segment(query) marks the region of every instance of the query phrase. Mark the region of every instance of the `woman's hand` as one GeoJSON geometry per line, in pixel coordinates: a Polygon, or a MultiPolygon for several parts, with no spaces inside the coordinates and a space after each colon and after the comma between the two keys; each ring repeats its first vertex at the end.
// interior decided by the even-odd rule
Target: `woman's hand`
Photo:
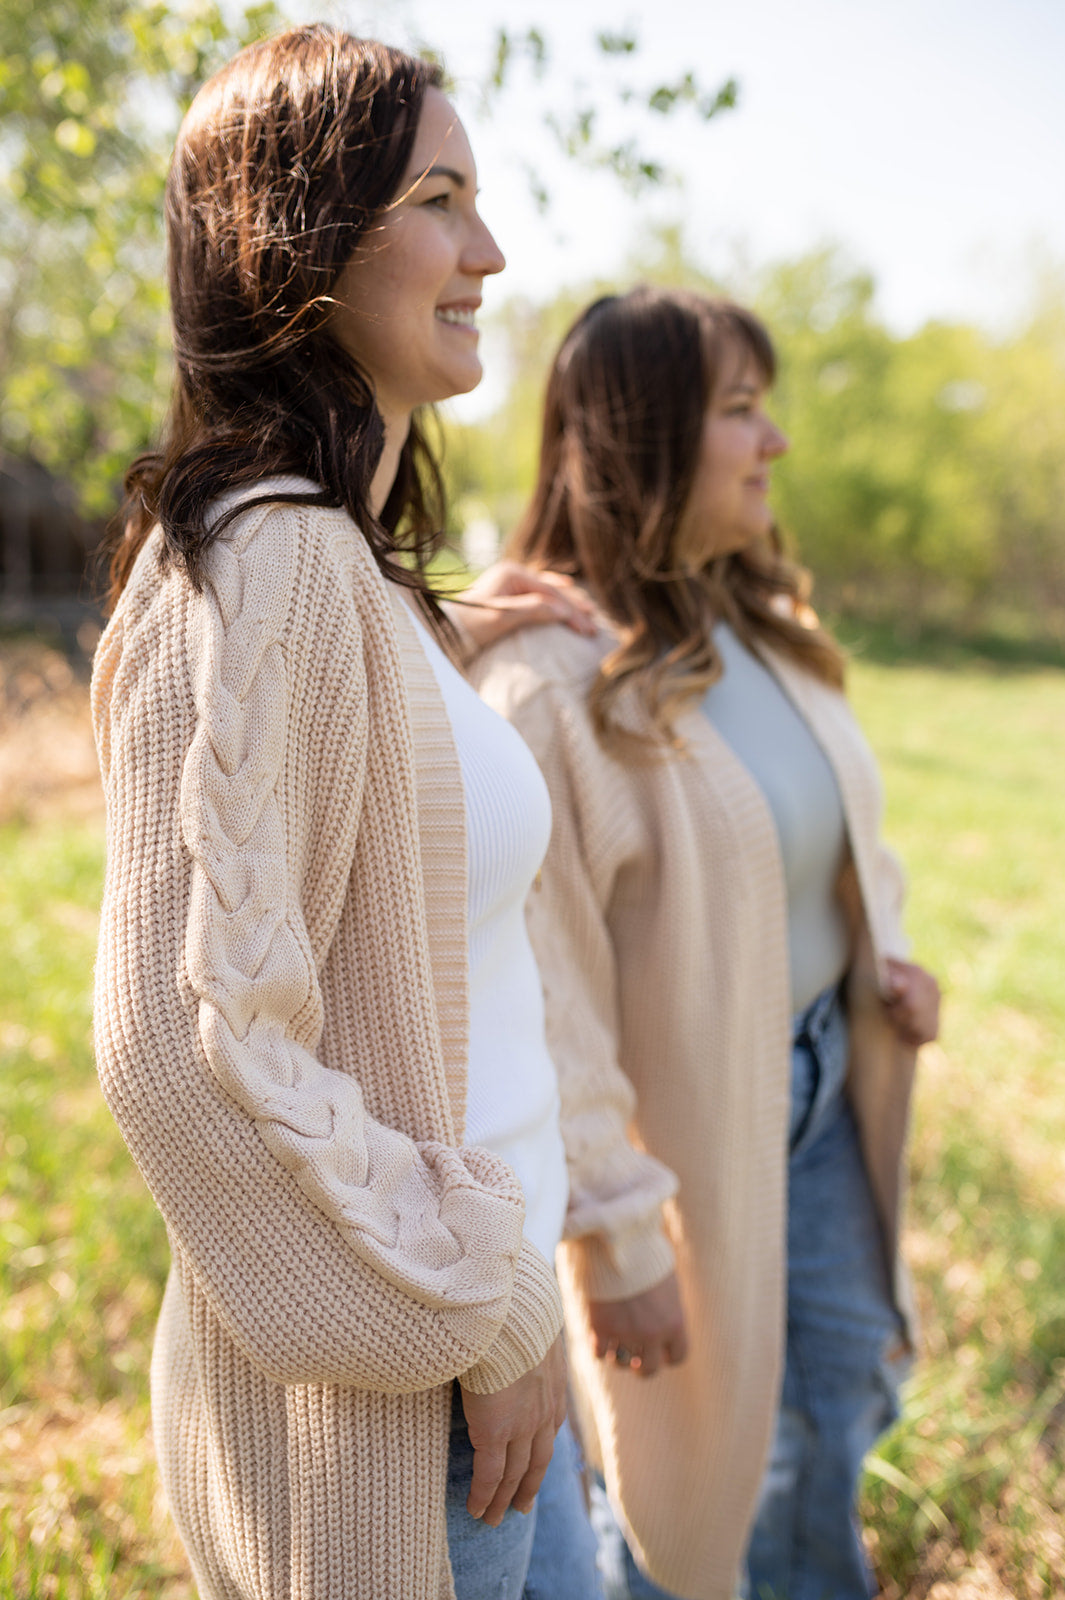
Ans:
{"type": "Polygon", "coordinates": [[[473,1477],[466,1505],[470,1514],[496,1528],[511,1505],[523,1513],[531,1510],[553,1452],[555,1436],[566,1416],[566,1363],[561,1335],[541,1362],[513,1384],[493,1394],[483,1395],[462,1390],[463,1409],[474,1454],[473,1477]]]}
{"type": "Polygon", "coordinates": [[[882,998],[888,1018],[899,1040],[914,1049],[931,1042],[938,1036],[940,996],[939,986],[934,976],[918,965],[888,957],[887,963],[888,987],[882,998]]]}
{"type": "Polygon", "coordinates": [[[630,1298],[616,1301],[589,1301],[589,1316],[597,1359],[611,1358],[617,1365],[628,1367],[642,1377],[651,1377],[661,1366],[681,1363],[688,1354],[688,1340],[677,1280],[675,1272],[650,1289],[630,1298]]]}
{"type": "Polygon", "coordinates": [[[512,561],[499,561],[483,571],[456,601],[443,601],[443,608],[467,644],[470,655],[485,648],[507,634],[523,627],[560,622],[583,634],[592,635],[596,631],[591,602],[569,576],[548,571],[537,571],[512,561]]]}

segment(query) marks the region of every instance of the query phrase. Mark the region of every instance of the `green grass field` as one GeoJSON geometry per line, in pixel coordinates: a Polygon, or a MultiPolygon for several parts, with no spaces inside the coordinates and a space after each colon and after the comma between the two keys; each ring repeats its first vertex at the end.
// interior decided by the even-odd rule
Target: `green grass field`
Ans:
{"type": "MultiPolygon", "coordinates": [[[[924,1355],[909,1389],[906,1417],[872,1462],[865,1495],[870,1535],[886,1598],[1065,1595],[1065,1479],[1065,999],[1065,669],[986,664],[967,656],[884,663],[870,650],[852,668],[852,695],[882,763],[889,796],[888,833],[910,866],[915,956],[940,972],[946,994],[944,1037],[925,1059],[916,1109],[909,1247],[924,1326],[924,1355]]],[[[0,828],[0,1126],[3,1150],[0,1411],[0,1595],[18,1600],[149,1597],[190,1600],[193,1588],[158,1501],[149,1437],[146,1379],[152,1325],[165,1271],[165,1235],[100,1099],[89,1044],[91,971],[103,849],[100,817],[53,806],[0,828]]]]}

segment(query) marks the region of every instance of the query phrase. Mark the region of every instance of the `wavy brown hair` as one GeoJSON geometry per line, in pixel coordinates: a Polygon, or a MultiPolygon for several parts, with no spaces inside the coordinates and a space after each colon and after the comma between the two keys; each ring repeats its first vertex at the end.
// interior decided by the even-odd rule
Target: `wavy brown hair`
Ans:
{"type": "Polygon", "coordinates": [[[622,296],[606,296],[588,307],[569,330],[555,358],[547,386],[538,477],[530,505],[508,543],[508,554],[521,561],[577,576],[618,630],[621,642],[602,662],[588,698],[601,741],[621,755],[647,754],[649,744],[679,747],[673,721],[686,703],[701,695],[723,670],[709,627],[715,618],[727,619],[750,648],[771,647],[834,686],[843,685],[843,654],[809,609],[810,576],[785,554],[778,530],[693,572],[677,560],[678,534],[694,481],[707,408],[738,357],[751,359],[768,386],[776,375],[776,357],[766,328],[751,312],[731,302],[683,291],[639,287],[622,296]],[[636,734],[620,717],[623,691],[634,690],[651,718],[652,734],[636,734]]]}
{"type": "Polygon", "coordinates": [[[295,27],[243,50],[199,91],[182,124],[171,163],[166,193],[169,281],[176,375],[162,447],[137,459],[126,474],[126,504],[106,543],[113,605],[153,524],[162,524],[165,558],[201,587],[208,549],[240,508],[278,500],[347,508],[388,577],[419,589],[439,621],[425,581],[425,565],[443,540],[443,495],[439,471],[416,421],[412,425],[390,496],[379,517],[370,508],[370,488],[385,437],[371,382],[328,330],[333,283],[378,214],[396,198],[410,158],[425,91],[443,84],[440,67],[325,24],[295,27]],[[275,474],[299,474],[319,485],[319,492],[263,495],[218,518],[207,513],[221,492],[275,474]],[[395,563],[397,549],[409,552],[405,565],[395,563]]]}

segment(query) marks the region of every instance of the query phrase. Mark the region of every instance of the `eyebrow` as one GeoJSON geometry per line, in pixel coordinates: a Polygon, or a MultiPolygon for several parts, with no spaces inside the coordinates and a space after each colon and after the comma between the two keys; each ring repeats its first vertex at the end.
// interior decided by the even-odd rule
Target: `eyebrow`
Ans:
{"type": "Polygon", "coordinates": [[[419,176],[418,182],[423,182],[433,178],[448,178],[459,188],[465,188],[467,181],[465,175],[457,170],[443,165],[434,165],[419,176]]]}

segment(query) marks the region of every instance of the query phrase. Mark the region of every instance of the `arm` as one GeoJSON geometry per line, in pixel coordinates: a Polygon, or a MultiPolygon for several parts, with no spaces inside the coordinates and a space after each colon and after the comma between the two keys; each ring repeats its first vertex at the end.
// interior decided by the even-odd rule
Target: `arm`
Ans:
{"type": "Polygon", "coordinates": [[[906,887],[904,869],[893,851],[881,842],[877,847],[875,859],[875,886],[885,948],[890,952],[884,957],[881,979],[881,1000],[890,1023],[900,1042],[913,1050],[932,1042],[939,1036],[940,986],[932,973],[907,959],[909,948],[902,926],[902,912],[906,887]]]}
{"type": "MultiPolygon", "coordinates": [[[[353,599],[352,563],[336,540],[314,548],[275,513],[254,519],[212,552],[212,581],[187,604],[183,641],[190,674],[190,741],[167,708],[181,693],[158,682],[174,663],[145,671],[135,649],[100,663],[117,681],[99,694],[110,710],[108,791],[113,854],[99,971],[98,1040],[104,1089],[181,1251],[182,1265],[246,1355],[278,1383],[340,1383],[395,1393],[429,1387],[461,1374],[471,1389],[488,1392],[511,1384],[543,1360],[559,1332],[559,1305],[550,1268],[521,1237],[523,1201],[510,1169],[489,1154],[404,1135],[368,1114],[358,1062],[327,1068],[316,1054],[323,1028],[321,976],[356,862],[373,729],[363,621],[377,603],[377,636],[389,638],[386,597],[353,599]],[[169,825],[175,779],[180,782],[180,806],[169,825]]],[[[434,1037],[397,1026],[397,1069],[431,1079],[434,1037]]],[[[367,970],[387,975],[395,953],[368,950],[367,970]]],[[[381,894],[403,897],[408,885],[382,881],[381,894]]],[[[395,820],[397,836],[414,824],[402,813],[395,820]]],[[[376,659],[379,679],[396,666],[376,659]]]]}
{"type": "Polygon", "coordinates": [[[657,1160],[635,1147],[628,1134],[637,1110],[634,1090],[620,1063],[617,993],[621,981],[610,925],[610,901],[624,866],[626,826],[617,800],[626,783],[625,774],[602,752],[581,698],[558,687],[516,711],[512,720],[530,743],[545,774],[552,799],[553,830],[539,890],[530,899],[529,928],[544,978],[549,1043],[560,1075],[563,1132],[569,1160],[571,1196],[566,1232],[580,1253],[595,1352],[646,1377],[686,1356],[687,1339],[671,1248],[663,1230],[662,1205],[676,1189],[675,1178],[657,1160]]]}
{"type": "Polygon", "coordinates": [[[478,671],[480,692],[518,728],[536,756],[551,793],[553,832],[539,887],[532,892],[527,906],[529,931],[544,983],[548,1043],[559,1074],[563,1128],[572,1188],[566,1226],[588,1298],[621,1303],[661,1284],[673,1271],[672,1249],[662,1227],[662,1205],[677,1187],[673,1175],[628,1138],[636,1107],[633,1088],[620,1063],[616,959],[609,923],[609,907],[619,874],[640,844],[624,774],[597,745],[580,688],[544,680],[538,669],[539,653],[519,642],[505,651],[490,654],[478,671]]]}
{"type": "Polygon", "coordinates": [[[460,637],[466,662],[507,634],[525,627],[561,622],[580,634],[593,635],[596,631],[591,601],[569,576],[548,571],[537,571],[513,561],[502,560],[487,568],[458,596],[441,604],[460,637]]]}

